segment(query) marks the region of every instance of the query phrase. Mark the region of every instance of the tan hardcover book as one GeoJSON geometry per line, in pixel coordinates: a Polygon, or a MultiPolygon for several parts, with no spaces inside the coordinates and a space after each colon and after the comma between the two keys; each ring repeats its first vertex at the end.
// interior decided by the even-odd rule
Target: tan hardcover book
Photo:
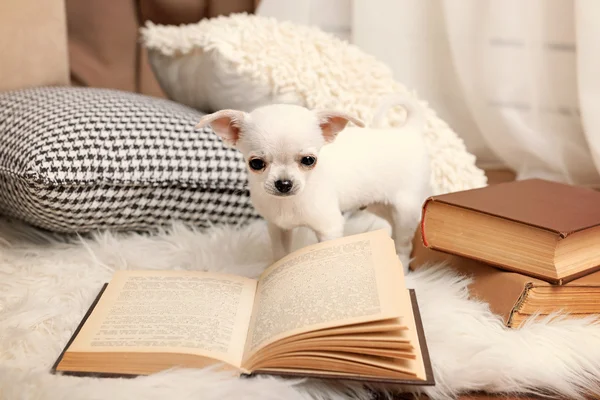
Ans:
{"type": "Polygon", "coordinates": [[[421,228],[423,244],[428,248],[476,259],[556,284],[562,284],[600,269],[600,191],[536,179],[497,184],[477,189],[456,192],[432,197],[426,200],[423,206],[421,228]]]}
{"type": "MultiPolygon", "coordinates": [[[[554,285],[546,281],[530,277],[526,275],[500,269],[488,264],[471,259],[450,255],[442,257],[428,257],[426,248],[418,254],[423,259],[431,258],[437,261],[445,261],[452,268],[462,274],[470,277],[472,281],[469,286],[469,292],[471,297],[489,304],[490,310],[495,314],[501,317],[506,326],[513,328],[519,328],[530,317],[542,318],[555,313],[568,314],[567,318],[577,318],[595,316],[600,317],[600,271],[585,276],[569,282],[563,285],[554,285]]],[[[415,270],[432,266],[438,263],[419,262],[414,266],[415,270]]]]}
{"type": "Polygon", "coordinates": [[[413,385],[434,385],[433,375],[414,291],[406,288],[401,263],[396,255],[392,239],[382,230],[321,243],[297,250],[271,266],[256,280],[228,274],[198,271],[118,271],[106,286],[53,367],[54,372],[84,375],[117,376],[146,375],[174,367],[202,367],[219,364],[223,369],[238,375],[268,374],[403,383],[413,385]]]}

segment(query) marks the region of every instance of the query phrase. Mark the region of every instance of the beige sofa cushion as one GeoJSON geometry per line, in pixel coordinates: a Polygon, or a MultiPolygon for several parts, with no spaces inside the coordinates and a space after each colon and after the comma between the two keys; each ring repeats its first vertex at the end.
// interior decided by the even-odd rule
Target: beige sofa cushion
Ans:
{"type": "Polygon", "coordinates": [[[0,0],[0,92],[10,90],[45,85],[69,85],[69,73],[65,5],[64,0],[0,0]]]}
{"type": "Polygon", "coordinates": [[[178,25],[198,21],[202,19],[237,12],[254,12],[254,0],[146,0],[142,2],[127,0],[68,0],[66,13],[68,23],[71,78],[72,85],[116,89],[160,97],[165,97],[151,69],[145,49],[139,46],[138,33],[141,24],[145,21],[178,25]]]}
{"type": "Polygon", "coordinates": [[[174,24],[191,23],[201,19],[238,12],[253,12],[256,0],[150,0],[139,2],[124,0],[10,0],[0,0],[0,91],[47,85],[71,85],[118,89],[161,97],[165,97],[150,67],[145,50],[138,45],[138,29],[144,21],[174,24]]]}

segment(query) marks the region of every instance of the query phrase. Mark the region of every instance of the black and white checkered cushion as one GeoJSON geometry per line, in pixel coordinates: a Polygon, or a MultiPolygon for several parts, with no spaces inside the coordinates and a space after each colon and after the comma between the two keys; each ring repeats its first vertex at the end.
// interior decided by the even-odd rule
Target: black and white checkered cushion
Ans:
{"type": "Polygon", "coordinates": [[[201,227],[216,224],[240,224],[258,217],[250,203],[246,185],[246,173],[242,157],[237,151],[227,148],[209,128],[199,131],[194,128],[202,114],[192,109],[170,101],[114,90],[67,87],[47,87],[0,93],[0,212],[49,230],[63,232],[84,232],[97,229],[142,230],[181,221],[201,227]]]}

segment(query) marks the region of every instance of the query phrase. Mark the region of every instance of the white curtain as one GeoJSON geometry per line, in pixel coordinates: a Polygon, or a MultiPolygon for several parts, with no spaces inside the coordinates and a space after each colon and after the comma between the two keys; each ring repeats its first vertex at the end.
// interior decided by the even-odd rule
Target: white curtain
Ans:
{"type": "Polygon", "coordinates": [[[477,156],[479,165],[484,168],[507,167],[517,172],[518,178],[541,177],[576,184],[600,186],[600,0],[262,0],[256,13],[318,26],[350,41],[390,66],[399,81],[418,92],[464,139],[470,151],[477,156]]]}

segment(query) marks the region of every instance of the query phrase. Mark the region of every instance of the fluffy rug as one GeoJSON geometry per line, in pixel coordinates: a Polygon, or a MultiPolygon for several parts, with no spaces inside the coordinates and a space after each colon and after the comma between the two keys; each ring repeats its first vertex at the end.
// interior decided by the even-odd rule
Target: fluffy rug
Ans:
{"type": "MultiPolygon", "coordinates": [[[[245,228],[223,227],[200,232],[179,225],[152,235],[123,235],[99,234],[94,237],[61,242],[44,235],[3,221],[0,230],[4,239],[0,261],[0,398],[5,399],[205,399],[368,399],[372,393],[356,384],[326,383],[309,380],[287,380],[276,378],[231,379],[212,370],[172,370],[151,376],[132,379],[110,379],[82,378],[52,375],[48,371],[104,282],[118,269],[200,269],[232,272],[254,277],[270,262],[266,230],[261,221],[245,228]]],[[[517,331],[504,329],[499,319],[492,315],[485,305],[468,299],[467,281],[443,266],[409,273],[407,282],[417,293],[438,386],[424,390],[434,399],[449,399],[461,392],[476,390],[496,392],[555,392],[574,400],[589,389],[600,393],[600,326],[585,320],[537,321],[517,331]]],[[[381,220],[359,214],[348,221],[347,234],[388,227],[381,220]]],[[[295,247],[315,242],[313,235],[301,229],[296,237],[295,247]]]]}

